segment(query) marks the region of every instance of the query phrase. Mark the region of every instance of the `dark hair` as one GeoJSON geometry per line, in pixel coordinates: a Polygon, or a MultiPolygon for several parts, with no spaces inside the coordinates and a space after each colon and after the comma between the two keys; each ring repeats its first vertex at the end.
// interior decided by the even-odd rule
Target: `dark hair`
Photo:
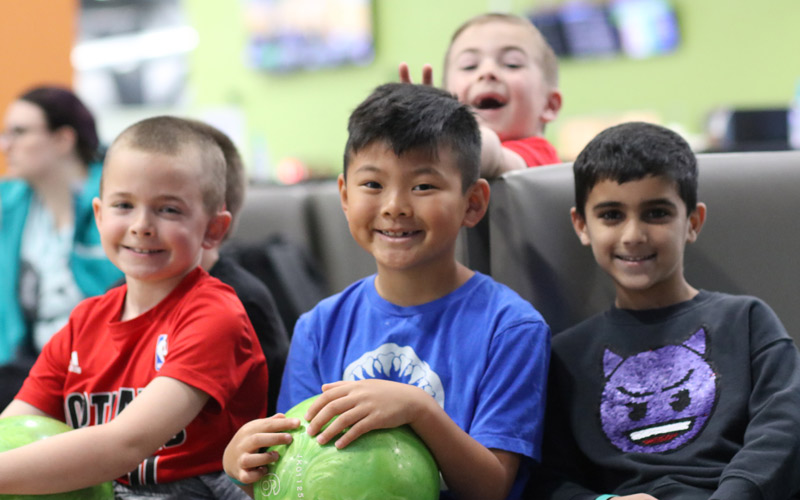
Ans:
{"type": "Polygon", "coordinates": [[[349,135],[344,154],[344,175],[347,176],[347,168],[352,155],[377,141],[385,141],[398,157],[409,151],[420,151],[437,160],[440,147],[448,147],[455,154],[457,166],[462,176],[462,188],[464,192],[479,178],[480,166],[481,138],[477,122],[471,110],[446,91],[429,86],[404,83],[388,83],[378,87],[354,110],[349,119],[348,128],[349,135]]]}
{"type": "Polygon", "coordinates": [[[22,94],[19,99],[33,104],[42,109],[46,118],[48,129],[54,131],[64,126],[72,128],[76,134],[76,150],[81,159],[86,165],[97,159],[99,143],[94,117],[81,100],[71,91],[65,88],[53,86],[41,86],[29,90],[22,94]]]}
{"type": "MultiPolygon", "coordinates": [[[[200,179],[203,202],[207,213],[212,215],[222,208],[225,202],[226,176],[227,169],[224,155],[215,138],[198,128],[195,121],[172,116],[158,116],[142,120],[128,127],[113,141],[106,158],[113,156],[118,148],[131,148],[140,151],[177,157],[189,148],[195,148],[201,161],[204,178],[200,179]]],[[[101,180],[101,196],[103,186],[101,180]]]]}
{"type": "Polygon", "coordinates": [[[653,176],[665,177],[676,183],[679,195],[686,205],[688,213],[693,213],[697,204],[697,160],[688,143],[678,134],[662,126],[641,122],[630,122],[611,127],[603,131],[588,143],[573,163],[576,211],[585,218],[585,205],[591,189],[600,181],[611,180],[620,184],[653,176]]]}

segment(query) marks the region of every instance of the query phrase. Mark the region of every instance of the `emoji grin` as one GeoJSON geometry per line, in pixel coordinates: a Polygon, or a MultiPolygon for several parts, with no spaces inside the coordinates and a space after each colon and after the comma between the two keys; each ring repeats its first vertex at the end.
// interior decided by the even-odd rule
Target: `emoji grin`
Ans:
{"type": "Polygon", "coordinates": [[[638,445],[649,446],[653,446],[669,442],[686,433],[693,428],[694,421],[693,417],[688,419],[678,420],[650,426],[634,430],[628,433],[629,440],[638,445]]]}

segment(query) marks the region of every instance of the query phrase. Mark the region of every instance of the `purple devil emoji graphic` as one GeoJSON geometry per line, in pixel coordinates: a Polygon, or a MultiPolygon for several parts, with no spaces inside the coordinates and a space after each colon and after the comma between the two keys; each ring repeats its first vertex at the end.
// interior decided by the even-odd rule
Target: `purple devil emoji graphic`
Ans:
{"type": "Polygon", "coordinates": [[[607,348],[604,353],[603,366],[606,382],[602,395],[600,410],[602,428],[613,445],[625,452],[658,453],[676,450],[693,440],[704,428],[715,406],[717,395],[717,376],[706,359],[707,343],[707,332],[702,328],[680,345],[669,345],[653,350],[639,353],[624,359],[607,348]]]}

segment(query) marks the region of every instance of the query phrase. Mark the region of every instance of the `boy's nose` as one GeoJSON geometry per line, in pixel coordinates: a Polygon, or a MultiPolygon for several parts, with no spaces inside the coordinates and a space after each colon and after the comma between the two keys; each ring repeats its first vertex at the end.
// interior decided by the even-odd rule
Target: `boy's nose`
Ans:
{"type": "Polygon", "coordinates": [[[630,244],[640,243],[646,241],[647,235],[644,224],[639,221],[634,219],[627,220],[624,226],[622,235],[623,243],[630,244]]]}
{"type": "Polygon", "coordinates": [[[153,232],[153,227],[152,222],[149,215],[145,211],[141,211],[135,218],[133,222],[130,227],[130,231],[134,234],[138,236],[152,236],[153,232]]]}
{"type": "Polygon", "coordinates": [[[490,60],[485,60],[480,63],[478,74],[479,80],[497,80],[497,64],[490,60]]]}
{"type": "Polygon", "coordinates": [[[383,207],[382,211],[383,215],[391,217],[403,217],[411,215],[412,211],[408,202],[408,197],[400,193],[388,193],[384,199],[383,207]]]}

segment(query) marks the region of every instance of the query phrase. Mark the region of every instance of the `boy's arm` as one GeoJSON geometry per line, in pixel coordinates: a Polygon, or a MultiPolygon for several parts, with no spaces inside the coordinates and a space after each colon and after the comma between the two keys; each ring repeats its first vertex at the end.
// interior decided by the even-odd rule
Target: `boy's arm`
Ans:
{"type": "Polygon", "coordinates": [[[492,178],[497,177],[509,171],[525,169],[527,166],[523,158],[515,152],[507,148],[503,147],[498,135],[492,129],[482,124],[480,125],[481,141],[481,176],[487,178],[492,178]]]}
{"type": "Polygon", "coordinates": [[[187,384],[171,378],[160,376],[152,380],[141,393],[113,420],[106,424],[83,428],[61,434],[0,454],[0,492],[7,494],[48,494],[74,490],[115,479],[130,471],[191,422],[201,410],[209,398],[207,394],[187,384]]]}
{"type": "Polygon", "coordinates": [[[712,496],[712,500],[731,498],[743,499],[778,498],[787,498],[800,491],[800,434],[800,355],[777,317],[771,309],[759,301],[750,310],[750,339],[776,339],[751,353],[752,386],[750,400],[750,419],[745,432],[743,445],[723,471],[718,489],[712,496]]]}
{"type": "Polygon", "coordinates": [[[520,457],[514,453],[498,450],[489,450],[463,431],[428,394],[418,387],[398,382],[371,379],[369,380],[340,382],[323,385],[323,393],[310,407],[305,418],[310,421],[308,432],[312,435],[317,434],[325,423],[338,416],[317,438],[320,443],[325,443],[342,432],[347,426],[351,428],[335,442],[336,448],[343,448],[361,435],[373,429],[392,428],[408,424],[426,444],[435,458],[449,489],[460,499],[502,499],[507,496],[516,476],[520,457]]]}
{"type": "Polygon", "coordinates": [[[29,415],[44,416],[54,418],[52,416],[30,404],[20,400],[13,400],[0,414],[0,418],[23,415],[29,415]]]}

